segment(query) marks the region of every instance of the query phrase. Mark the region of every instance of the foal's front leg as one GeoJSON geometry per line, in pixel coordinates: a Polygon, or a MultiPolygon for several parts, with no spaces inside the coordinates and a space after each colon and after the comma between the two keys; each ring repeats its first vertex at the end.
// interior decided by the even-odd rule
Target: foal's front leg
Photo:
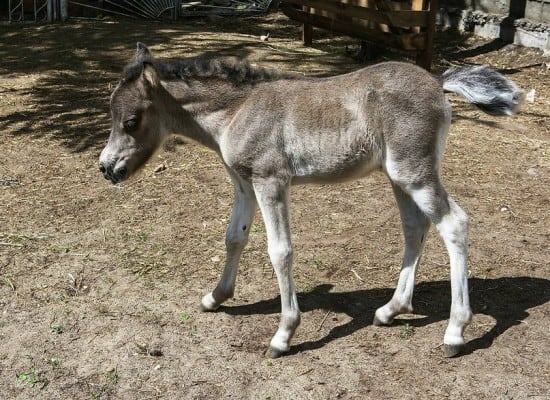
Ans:
{"type": "Polygon", "coordinates": [[[266,228],[268,244],[268,253],[277,277],[281,299],[281,318],[278,329],[271,341],[265,356],[272,358],[278,357],[290,349],[290,342],[300,321],[300,314],[295,287],[292,276],[292,270],[293,250],[291,242],[289,215],[289,182],[276,178],[270,178],[255,181],[253,185],[266,228]]]}
{"type": "Polygon", "coordinates": [[[235,197],[232,214],[231,221],[226,232],[226,245],[227,253],[224,270],[221,278],[215,289],[203,297],[201,307],[203,311],[214,311],[226,300],[232,297],[234,292],[237,271],[240,258],[243,250],[247,242],[255,211],[256,202],[253,190],[250,184],[240,178],[228,168],[228,170],[234,185],[235,197]]]}

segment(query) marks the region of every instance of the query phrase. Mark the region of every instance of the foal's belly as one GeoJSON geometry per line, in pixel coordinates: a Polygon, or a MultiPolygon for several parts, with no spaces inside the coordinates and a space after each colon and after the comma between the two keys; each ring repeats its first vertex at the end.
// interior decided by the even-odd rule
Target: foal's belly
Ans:
{"type": "Polygon", "coordinates": [[[292,165],[293,170],[292,184],[315,183],[329,183],[342,182],[351,180],[361,178],[376,170],[381,170],[380,158],[375,154],[369,152],[346,158],[336,158],[329,156],[320,156],[320,159],[310,162],[299,161],[293,160],[292,165]]]}

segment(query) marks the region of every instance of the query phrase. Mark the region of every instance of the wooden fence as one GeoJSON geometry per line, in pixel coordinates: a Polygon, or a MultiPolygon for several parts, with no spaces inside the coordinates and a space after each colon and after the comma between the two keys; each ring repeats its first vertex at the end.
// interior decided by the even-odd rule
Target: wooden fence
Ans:
{"type": "Polygon", "coordinates": [[[415,53],[417,64],[428,70],[431,68],[433,43],[435,28],[435,18],[437,10],[437,0],[410,0],[406,2],[398,2],[387,0],[291,0],[281,1],[280,6],[283,12],[290,18],[303,23],[303,40],[306,45],[310,45],[312,41],[313,26],[351,36],[382,46],[387,46],[409,52],[415,53]]]}

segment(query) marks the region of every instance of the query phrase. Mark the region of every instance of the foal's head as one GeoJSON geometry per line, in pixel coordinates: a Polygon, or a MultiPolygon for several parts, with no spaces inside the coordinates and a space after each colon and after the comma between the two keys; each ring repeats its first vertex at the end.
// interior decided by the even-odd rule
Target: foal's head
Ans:
{"type": "Polygon", "coordinates": [[[107,144],[100,156],[99,167],[105,178],[117,183],[126,179],[139,169],[153,154],[170,132],[166,125],[167,121],[164,114],[168,111],[167,105],[170,101],[170,96],[160,83],[160,78],[152,62],[152,57],[145,45],[138,43],[137,52],[134,62],[127,66],[120,81],[111,96],[110,105],[112,121],[111,133],[107,144]]]}

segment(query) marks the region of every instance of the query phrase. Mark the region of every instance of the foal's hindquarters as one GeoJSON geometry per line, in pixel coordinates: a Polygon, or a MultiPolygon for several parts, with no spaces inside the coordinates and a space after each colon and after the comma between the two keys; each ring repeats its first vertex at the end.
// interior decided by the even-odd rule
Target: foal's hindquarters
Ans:
{"type": "MultiPolygon", "coordinates": [[[[281,167],[266,169],[273,172],[257,175],[249,180],[243,179],[230,163],[227,168],[235,186],[235,202],[231,222],[226,234],[227,259],[223,275],[215,290],[202,299],[203,310],[214,310],[224,301],[233,295],[238,260],[247,239],[254,212],[255,203],[259,205],[266,227],[269,255],[277,276],[281,294],[281,322],[266,354],[273,358],[289,351],[291,339],[300,321],[300,313],[291,271],[293,254],[289,226],[289,188],[292,182],[315,181],[315,177],[303,176],[304,172],[324,171],[323,179],[338,181],[343,177],[358,177],[376,169],[382,169],[389,178],[399,207],[405,241],[405,250],[397,287],[391,300],[375,312],[374,325],[388,325],[397,314],[412,312],[412,300],[416,270],[420,260],[423,246],[431,223],[435,225],[445,244],[450,257],[451,271],[452,301],[450,320],[444,339],[445,355],[452,356],[457,355],[464,343],[463,331],[471,319],[467,283],[467,241],[468,220],[466,214],[447,194],[441,183],[439,169],[451,118],[451,108],[438,82],[427,74],[419,77],[425,80],[424,85],[417,83],[418,76],[404,76],[401,85],[393,79],[391,89],[384,90],[385,81],[370,83],[377,89],[361,93],[355,90],[356,99],[345,90],[334,90],[335,96],[345,96],[340,104],[356,101],[356,109],[362,110],[356,117],[364,122],[351,121],[347,127],[334,127],[341,130],[350,131],[363,140],[348,140],[355,148],[341,148],[338,157],[334,153],[334,139],[315,137],[316,143],[326,143],[325,149],[321,144],[316,158],[296,152],[307,147],[309,155],[313,146],[305,146],[313,134],[305,132],[284,142],[294,144],[293,148],[278,149],[293,159],[290,164],[296,167],[291,171],[281,167]],[[418,90],[420,85],[423,90],[404,101],[403,94],[410,90],[418,90]],[[338,159],[338,165],[327,164],[327,159],[338,159]],[[356,158],[342,159],[342,154],[351,154],[356,158]],[[358,147],[365,158],[357,157],[358,147]],[[327,176],[327,171],[331,171],[333,177],[327,176]]],[[[367,79],[360,74],[376,74],[373,69],[356,73],[358,83],[347,77],[356,88],[367,79]]],[[[325,91],[328,84],[340,85],[336,79],[334,82],[323,82],[325,91]]],[[[417,70],[403,71],[417,73],[417,70]]],[[[339,121],[345,118],[331,118],[339,121]]]]}

